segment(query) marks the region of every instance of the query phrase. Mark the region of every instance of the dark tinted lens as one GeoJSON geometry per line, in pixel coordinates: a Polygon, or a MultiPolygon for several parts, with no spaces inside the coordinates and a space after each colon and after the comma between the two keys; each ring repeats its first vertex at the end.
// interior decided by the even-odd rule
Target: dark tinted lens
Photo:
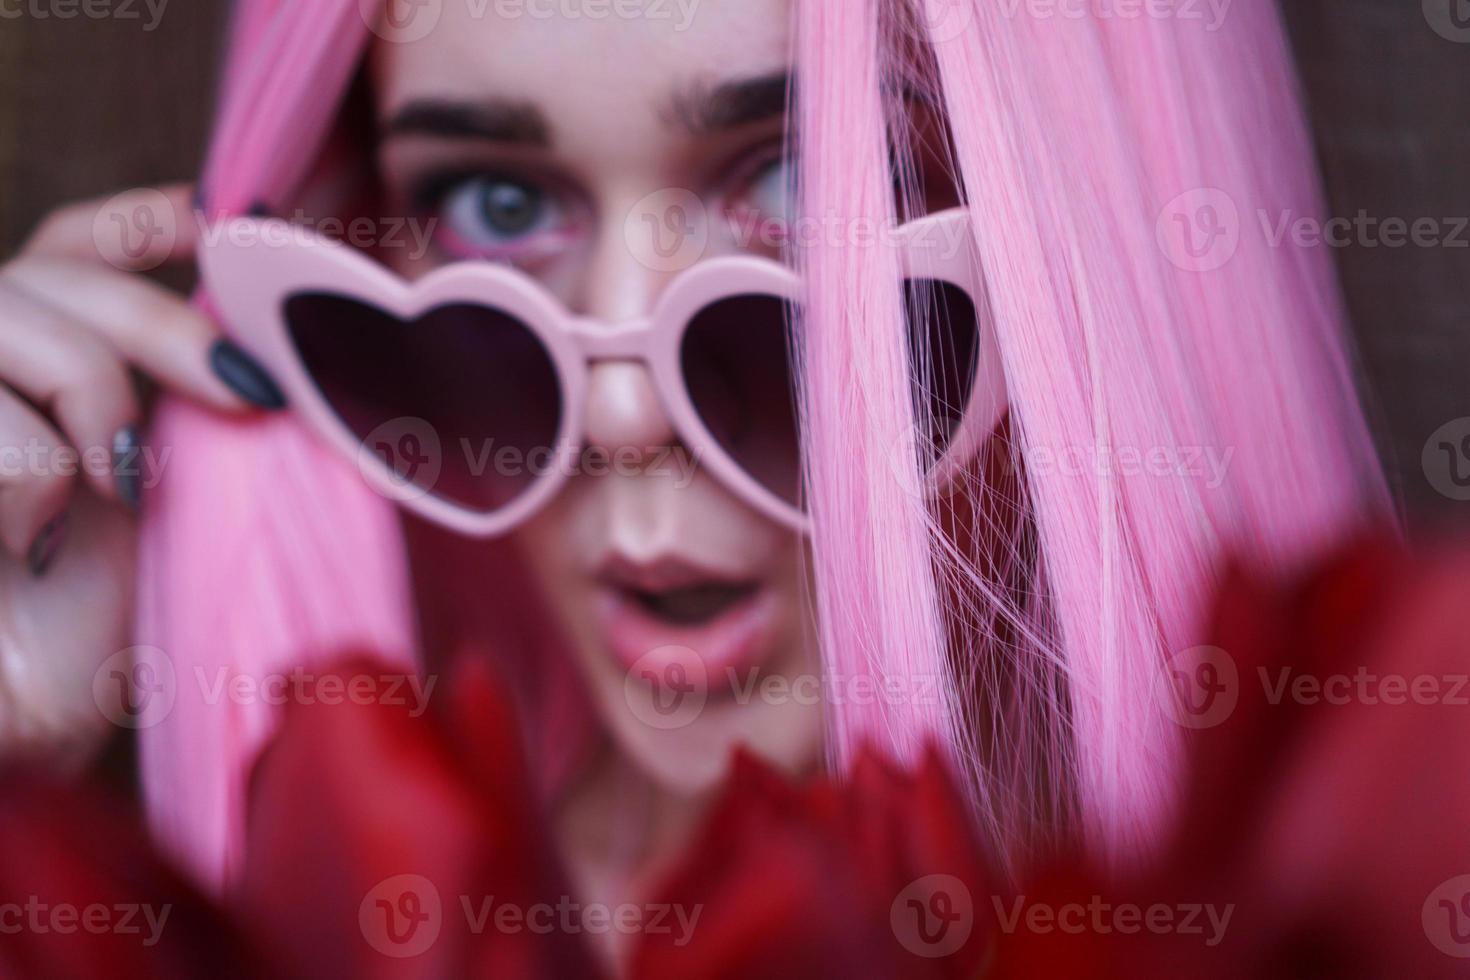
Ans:
{"type": "Polygon", "coordinates": [[[696,314],[685,332],[681,351],[682,369],[695,408],[718,443],[748,474],[783,499],[794,504],[798,498],[800,479],[797,426],[788,347],[793,312],[789,304],[775,296],[742,295],[720,300],[696,314]]]}
{"type": "Polygon", "coordinates": [[[920,400],[915,410],[928,413],[927,465],[931,465],[943,455],[968,405],[976,377],[979,342],[976,310],[968,294],[958,286],[943,281],[913,279],[905,282],[910,348],[914,377],[920,388],[920,400]]]}
{"type": "Polygon", "coordinates": [[[436,307],[409,323],[354,299],[331,294],[311,293],[290,296],[284,307],[290,334],[305,367],[326,401],[347,426],[402,479],[478,512],[500,509],[526,489],[548,464],[561,421],[562,395],[556,369],[541,341],[517,319],[487,308],[464,304],[436,307]]]}

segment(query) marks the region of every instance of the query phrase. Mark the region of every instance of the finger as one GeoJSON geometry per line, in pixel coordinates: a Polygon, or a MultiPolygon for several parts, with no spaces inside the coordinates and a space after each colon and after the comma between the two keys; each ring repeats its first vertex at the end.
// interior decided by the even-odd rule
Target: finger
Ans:
{"type": "Polygon", "coordinates": [[[31,565],[32,571],[39,574],[50,560],[73,485],[77,464],[76,453],[43,417],[12,392],[0,388],[0,543],[10,555],[31,565]]]}
{"type": "Polygon", "coordinates": [[[91,484],[105,497],[131,502],[136,485],[120,479],[114,472],[112,454],[115,446],[130,452],[133,447],[118,444],[136,442],[134,426],[138,416],[138,407],[130,378],[119,356],[93,332],[64,313],[0,280],[0,379],[49,414],[82,455],[82,468],[91,484]]]}
{"type": "Polygon", "coordinates": [[[195,253],[197,232],[193,218],[192,185],[183,183],[127,190],[107,198],[98,198],[62,206],[45,218],[22,249],[21,254],[69,258],[100,265],[109,265],[124,271],[146,271],[164,263],[190,259],[195,253]]]}
{"type": "Polygon", "coordinates": [[[185,299],[151,280],[98,265],[38,255],[21,256],[5,268],[2,278],[93,329],[124,358],[167,387],[220,410],[238,412],[251,408],[281,408],[285,400],[265,370],[222,336],[212,321],[185,299]]]}

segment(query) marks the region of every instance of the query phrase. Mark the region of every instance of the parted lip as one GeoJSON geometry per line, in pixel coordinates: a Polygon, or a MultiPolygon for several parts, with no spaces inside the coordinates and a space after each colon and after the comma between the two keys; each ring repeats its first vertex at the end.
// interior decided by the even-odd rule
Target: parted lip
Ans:
{"type": "Polygon", "coordinates": [[[777,598],[758,573],[697,561],[678,554],[666,554],[638,561],[614,552],[597,565],[595,606],[612,658],[625,669],[648,666],[661,671],[669,663],[693,655],[712,681],[723,670],[758,664],[769,654],[777,621],[777,598]],[[659,611],[658,606],[680,592],[728,588],[729,592],[711,602],[706,613],[684,618],[659,611]]]}
{"type": "Polygon", "coordinates": [[[598,565],[594,577],[602,584],[624,590],[653,593],[698,586],[715,585],[742,586],[754,584],[757,577],[753,574],[742,574],[734,570],[719,568],[677,555],[665,555],[646,560],[638,560],[619,554],[611,554],[598,565]]]}

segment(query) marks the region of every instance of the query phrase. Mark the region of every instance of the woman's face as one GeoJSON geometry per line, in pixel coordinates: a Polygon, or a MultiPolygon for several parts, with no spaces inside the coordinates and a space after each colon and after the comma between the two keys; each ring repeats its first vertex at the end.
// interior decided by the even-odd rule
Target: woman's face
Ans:
{"type": "MultiPolygon", "coordinates": [[[[782,148],[790,38],[788,0],[704,0],[696,4],[480,4],[450,0],[430,35],[411,43],[379,41],[371,57],[381,176],[390,213],[435,222],[431,254],[386,256],[407,276],[458,258],[512,263],[539,280],[578,313],[614,322],[644,315],[681,268],[678,230],[708,244],[683,259],[768,249],[769,235],[742,236],[741,229],[774,227],[786,216],[788,178],[782,148]]],[[[589,445],[606,451],[610,464],[575,476],[552,504],[518,532],[516,544],[570,639],[581,675],[618,746],[659,783],[680,793],[702,789],[720,777],[737,742],[793,770],[808,766],[819,757],[821,738],[815,647],[804,605],[803,540],[742,502],[679,442],[642,362],[608,361],[591,365],[585,424],[589,445]]]]}

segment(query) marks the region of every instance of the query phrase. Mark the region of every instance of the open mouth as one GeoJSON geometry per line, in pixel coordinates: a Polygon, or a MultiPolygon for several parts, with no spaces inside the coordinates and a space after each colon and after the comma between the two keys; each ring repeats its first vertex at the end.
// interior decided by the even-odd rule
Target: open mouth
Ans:
{"type": "Polygon", "coordinates": [[[775,625],[776,597],[762,580],[697,565],[677,557],[640,563],[615,558],[603,564],[598,576],[601,586],[598,606],[603,632],[616,659],[628,667],[647,665],[649,656],[657,658],[674,649],[693,652],[708,671],[759,663],[768,655],[775,625]]]}
{"type": "Polygon", "coordinates": [[[697,626],[707,624],[754,595],[757,587],[753,584],[708,583],[654,591],[638,589],[629,590],[630,597],[648,614],[673,626],[697,626]]]}

